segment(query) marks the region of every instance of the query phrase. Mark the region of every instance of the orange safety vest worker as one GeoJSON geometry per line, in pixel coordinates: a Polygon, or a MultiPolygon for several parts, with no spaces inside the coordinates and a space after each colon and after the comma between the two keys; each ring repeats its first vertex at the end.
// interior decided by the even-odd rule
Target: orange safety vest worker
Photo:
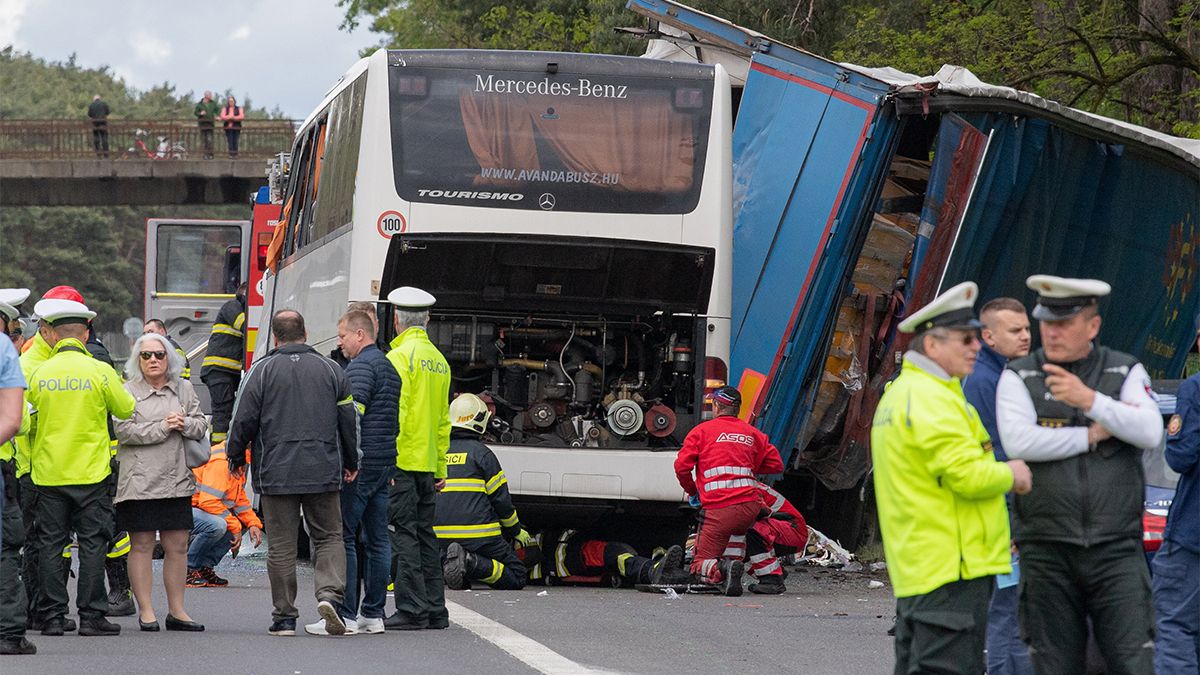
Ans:
{"type": "Polygon", "coordinates": [[[244,478],[239,479],[230,476],[226,455],[222,444],[213,447],[213,451],[207,463],[193,470],[197,485],[197,490],[192,499],[192,506],[212,514],[224,517],[230,532],[235,539],[239,537],[243,528],[256,527],[261,529],[263,524],[252,508],[244,490],[244,478]]]}

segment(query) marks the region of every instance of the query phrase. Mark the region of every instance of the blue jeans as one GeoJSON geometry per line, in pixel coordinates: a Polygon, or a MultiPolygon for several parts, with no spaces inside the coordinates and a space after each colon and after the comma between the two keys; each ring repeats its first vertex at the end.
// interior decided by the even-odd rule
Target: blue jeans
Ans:
{"type": "Polygon", "coordinates": [[[356,536],[361,526],[366,558],[364,567],[363,590],[361,613],[365,618],[383,618],[391,560],[391,546],[388,529],[389,483],[394,473],[394,467],[363,465],[355,482],[343,487],[341,494],[341,506],[343,525],[343,538],[346,555],[346,578],[344,601],[339,611],[344,617],[355,618],[359,612],[359,569],[356,544],[356,536]]]}
{"type": "Polygon", "coordinates": [[[1018,621],[1018,586],[1011,586],[1003,589],[996,588],[992,596],[988,612],[988,622],[986,643],[987,653],[987,675],[1030,675],[1034,673],[1027,645],[1020,639],[1018,621]]]}
{"type": "Polygon", "coordinates": [[[193,507],[193,527],[191,533],[192,538],[188,551],[188,560],[187,564],[189,569],[199,569],[205,567],[215,567],[231,548],[233,538],[229,531],[225,518],[193,507]]]}
{"type": "Polygon", "coordinates": [[[1157,635],[1155,655],[1155,672],[1160,675],[1191,674],[1197,673],[1200,666],[1200,555],[1168,540],[1163,543],[1153,560],[1153,595],[1157,618],[1157,635]]]}

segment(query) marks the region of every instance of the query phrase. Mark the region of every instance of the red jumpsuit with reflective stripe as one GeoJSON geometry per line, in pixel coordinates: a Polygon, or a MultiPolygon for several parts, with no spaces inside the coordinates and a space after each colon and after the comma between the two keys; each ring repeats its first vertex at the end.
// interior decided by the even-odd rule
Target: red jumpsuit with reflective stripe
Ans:
{"type": "Polygon", "coordinates": [[[723,557],[732,537],[745,535],[764,510],[755,474],[781,473],[784,469],[778,450],[771,444],[765,434],[733,415],[724,415],[696,426],[687,435],[674,463],[677,478],[687,495],[698,495],[703,509],[691,571],[717,584],[721,579],[716,560],[723,557]]]}
{"type": "Polygon", "coordinates": [[[782,568],[776,556],[778,549],[791,549],[782,552],[793,552],[804,548],[807,542],[808,532],[805,520],[801,513],[777,491],[767,485],[759,483],[758,488],[772,516],[781,515],[785,518],[772,517],[760,519],[753,527],[742,544],[747,555],[748,571],[757,578],[773,575],[782,575],[782,568]]]}

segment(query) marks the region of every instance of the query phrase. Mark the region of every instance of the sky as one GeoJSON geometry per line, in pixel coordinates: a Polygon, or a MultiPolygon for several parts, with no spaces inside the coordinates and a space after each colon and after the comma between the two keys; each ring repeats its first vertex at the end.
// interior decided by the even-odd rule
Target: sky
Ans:
{"type": "Polygon", "coordinates": [[[271,110],[277,106],[289,118],[304,118],[317,106],[326,90],[357,60],[359,51],[382,41],[362,25],[351,34],[339,29],[344,13],[335,0],[122,0],[114,3],[91,0],[0,0],[0,48],[8,45],[50,61],[63,61],[74,52],[78,65],[93,68],[106,65],[128,84],[141,90],[169,81],[177,93],[230,90],[241,102],[248,95],[253,105],[271,110]]]}

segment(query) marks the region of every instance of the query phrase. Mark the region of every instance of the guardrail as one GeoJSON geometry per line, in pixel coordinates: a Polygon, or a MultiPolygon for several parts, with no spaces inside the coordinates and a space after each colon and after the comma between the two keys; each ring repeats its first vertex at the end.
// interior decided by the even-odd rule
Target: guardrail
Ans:
{"type": "MultiPolygon", "coordinates": [[[[108,158],[118,160],[138,160],[203,159],[205,155],[200,131],[194,119],[148,120],[110,119],[107,124],[109,152],[108,158]],[[160,139],[166,139],[165,152],[160,152],[160,139]]],[[[76,120],[0,120],[0,159],[76,159],[97,158],[93,146],[93,127],[90,119],[76,120]]],[[[290,150],[296,128],[294,120],[268,119],[248,119],[243,122],[238,158],[265,159],[290,150]]],[[[213,133],[213,153],[216,158],[228,158],[224,131],[218,122],[213,133]]]]}

